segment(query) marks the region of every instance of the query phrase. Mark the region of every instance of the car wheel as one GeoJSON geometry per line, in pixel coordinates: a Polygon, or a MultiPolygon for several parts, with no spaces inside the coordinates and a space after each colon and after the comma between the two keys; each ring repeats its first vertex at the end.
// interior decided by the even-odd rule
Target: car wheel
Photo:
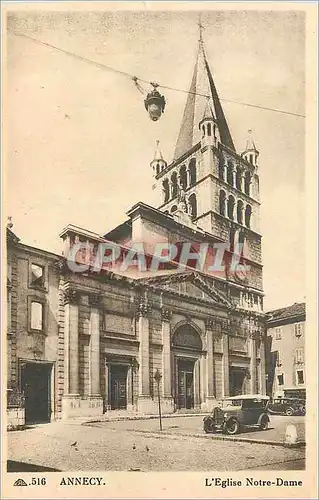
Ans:
{"type": "Polygon", "coordinates": [[[215,429],[213,422],[210,420],[208,420],[204,422],[204,429],[205,433],[213,433],[215,429]]]}
{"type": "Polygon", "coordinates": [[[230,435],[233,435],[239,432],[239,428],[240,428],[239,422],[235,419],[230,419],[226,424],[225,428],[225,432],[230,435]]]}
{"type": "Polygon", "coordinates": [[[294,413],[293,409],[289,407],[289,408],[286,409],[285,414],[288,416],[292,416],[294,413]]]}
{"type": "Polygon", "coordinates": [[[263,430],[267,430],[269,425],[269,421],[267,417],[264,416],[261,421],[260,425],[260,429],[263,430]]]}

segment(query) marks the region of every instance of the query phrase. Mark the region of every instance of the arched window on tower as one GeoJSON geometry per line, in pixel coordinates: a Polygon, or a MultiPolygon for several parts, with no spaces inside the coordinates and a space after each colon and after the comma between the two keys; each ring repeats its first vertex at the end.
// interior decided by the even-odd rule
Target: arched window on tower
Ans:
{"type": "Polygon", "coordinates": [[[226,195],[225,191],[221,190],[219,194],[219,213],[223,216],[225,216],[226,212],[226,195]]]}
{"type": "Polygon", "coordinates": [[[174,172],[171,177],[171,186],[172,198],[174,198],[176,197],[178,192],[178,187],[177,174],[178,173],[174,172]]]}
{"type": "Polygon", "coordinates": [[[218,172],[219,178],[224,181],[224,172],[225,170],[223,158],[222,157],[219,161],[218,172]]]}
{"type": "Polygon", "coordinates": [[[246,195],[250,196],[250,190],[251,176],[250,172],[247,171],[245,174],[244,185],[244,191],[246,195]]]}
{"type": "Polygon", "coordinates": [[[212,135],[211,123],[208,123],[207,126],[207,135],[210,136],[212,135]]]}
{"type": "Polygon", "coordinates": [[[234,218],[234,213],[235,199],[231,194],[228,199],[228,215],[229,219],[233,220],[234,218]]]}
{"type": "Polygon", "coordinates": [[[187,189],[187,174],[185,165],[183,165],[180,169],[179,173],[180,177],[180,185],[184,191],[185,190],[187,189]]]}
{"type": "Polygon", "coordinates": [[[237,221],[239,224],[243,224],[243,212],[244,206],[242,201],[240,199],[237,203],[237,221]]]}
{"type": "Polygon", "coordinates": [[[206,126],[202,125],[202,138],[205,137],[205,127],[206,126]]]}
{"type": "Polygon", "coordinates": [[[162,184],[163,188],[164,199],[164,203],[168,202],[170,196],[169,191],[169,183],[167,179],[165,179],[162,184]]]}
{"type": "Polygon", "coordinates": [[[240,166],[237,166],[236,171],[236,187],[238,190],[242,190],[242,174],[240,166]]]}
{"type": "Polygon", "coordinates": [[[196,185],[196,159],[194,158],[192,158],[189,165],[190,179],[190,186],[193,186],[195,183],[196,185]]]}
{"type": "Polygon", "coordinates": [[[156,174],[157,176],[160,172],[160,165],[158,162],[156,165],[156,174]]]}
{"type": "Polygon", "coordinates": [[[229,161],[227,165],[227,181],[232,187],[234,183],[233,174],[233,165],[231,161],[229,161]]]}
{"type": "Polygon", "coordinates": [[[245,224],[247,228],[250,228],[251,224],[251,221],[252,209],[250,205],[247,205],[245,211],[245,224]]]}
{"type": "Polygon", "coordinates": [[[230,229],[229,236],[229,250],[232,252],[234,252],[235,242],[235,236],[236,232],[235,228],[231,227],[230,229]]]}
{"type": "Polygon", "coordinates": [[[190,212],[191,218],[192,220],[197,218],[197,204],[196,195],[193,193],[189,198],[188,200],[190,208],[190,212]]]}

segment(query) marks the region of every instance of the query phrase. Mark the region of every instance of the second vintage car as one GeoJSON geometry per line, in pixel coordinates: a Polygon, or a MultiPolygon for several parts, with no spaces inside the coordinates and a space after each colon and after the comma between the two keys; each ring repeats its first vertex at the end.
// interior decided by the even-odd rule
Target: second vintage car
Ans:
{"type": "Polygon", "coordinates": [[[223,399],[220,405],[216,406],[210,415],[203,419],[205,432],[210,433],[218,431],[218,430],[230,435],[236,434],[246,427],[255,426],[262,430],[267,430],[269,423],[268,408],[269,396],[257,395],[239,395],[223,399]]]}
{"type": "Polygon", "coordinates": [[[280,398],[276,398],[270,401],[268,407],[268,411],[272,414],[292,416],[295,415],[305,415],[306,411],[306,405],[305,401],[300,399],[294,398],[286,398],[282,397],[280,398]]]}

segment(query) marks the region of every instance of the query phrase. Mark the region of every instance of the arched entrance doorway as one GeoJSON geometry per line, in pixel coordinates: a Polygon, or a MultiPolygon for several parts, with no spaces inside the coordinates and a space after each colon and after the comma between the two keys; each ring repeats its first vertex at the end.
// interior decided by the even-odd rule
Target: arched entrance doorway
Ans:
{"type": "Polygon", "coordinates": [[[172,351],[174,359],[174,381],[173,385],[174,391],[174,399],[177,409],[191,409],[200,404],[200,368],[199,364],[202,351],[202,343],[200,335],[196,329],[191,325],[187,323],[180,326],[176,329],[172,338],[172,351]]]}

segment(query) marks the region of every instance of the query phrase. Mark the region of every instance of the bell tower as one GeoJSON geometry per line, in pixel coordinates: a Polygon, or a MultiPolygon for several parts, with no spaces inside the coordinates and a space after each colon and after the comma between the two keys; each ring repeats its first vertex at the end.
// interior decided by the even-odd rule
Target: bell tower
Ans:
{"type": "Polygon", "coordinates": [[[261,239],[259,224],[260,198],[259,200],[258,152],[250,130],[245,150],[240,154],[236,150],[206,55],[202,36],[200,36],[195,64],[172,162],[166,165],[161,156],[157,154],[157,158],[162,161],[159,168],[153,159],[155,182],[160,196],[159,209],[172,216],[181,223],[179,204],[179,193],[183,192],[183,211],[189,216],[192,225],[216,237],[216,241],[224,241],[230,252],[234,252],[238,244],[242,246],[244,255],[255,267],[250,277],[252,285],[262,288],[261,239]]]}

